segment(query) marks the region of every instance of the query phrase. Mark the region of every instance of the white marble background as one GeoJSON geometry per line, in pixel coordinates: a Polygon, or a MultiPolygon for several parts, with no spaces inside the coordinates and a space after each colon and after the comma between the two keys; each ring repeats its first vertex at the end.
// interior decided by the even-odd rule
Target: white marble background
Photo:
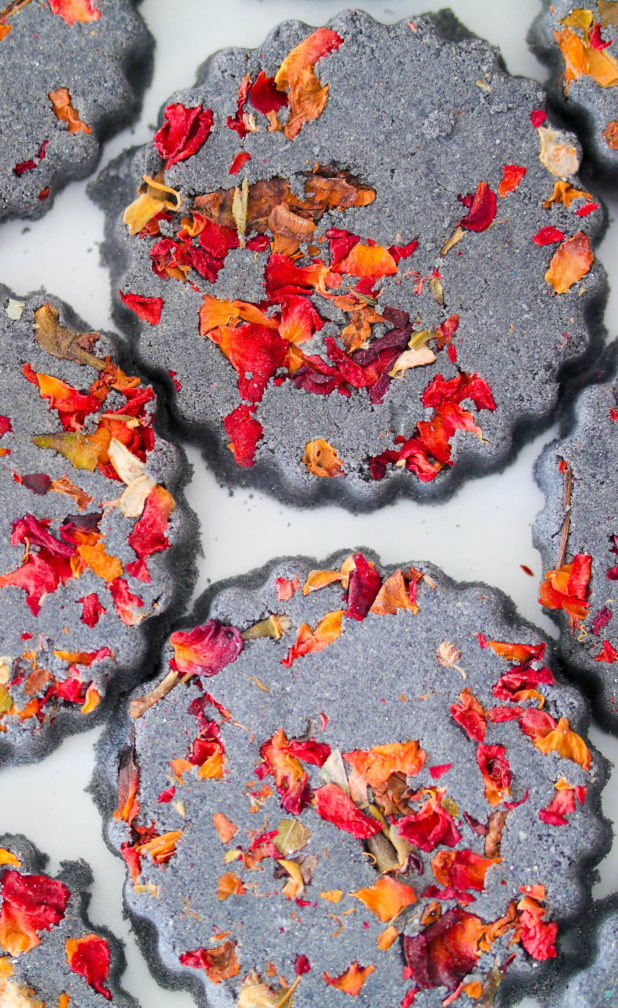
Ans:
{"type": "MultiPolygon", "coordinates": [[[[302,552],[321,557],[340,547],[364,545],[378,552],[386,563],[430,559],[456,579],[488,581],[511,595],[522,614],[555,636],[555,629],[537,605],[536,592],[541,569],[539,554],[531,547],[531,525],[543,499],[531,476],[535,458],[552,435],[551,431],[526,447],[505,474],[473,481],[446,504],[426,507],[405,502],[357,518],[338,508],[304,512],[282,506],[257,492],[229,491],[218,486],[195,448],[188,452],[195,471],[187,496],[200,518],[203,552],[196,595],[211,582],[249,570],[277,555],[302,552]],[[534,579],[522,572],[521,563],[534,570],[534,579]]],[[[106,924],[125,940],[128,965],[124,986],[147,1008],[190,1008],[195,1003],[187,993],[165,991],[152,980],[121,912],[121,892],[125,867],[103,845],[99,815],[85,789],[93,773],[93,748],[98,730],[71,738],[42,764],[2,771],[0,831],[23,832],[51,857],[52,872],[62,859],[85,857],[93,867],[96,879],[91,906],[92,922],[106,924]]],[[[339,0],[144,0],[140,9],[157,42],[154,77],[145,97],[143,114],[134,129],[124,131],[105,148],[103,164],[130,145],[149,141],[161,106],[175,89],[192,84],[194,69],[216,48],[231,46],[255,47],[278,21],[295,16],[317,26],[348,5],[339,0]]],[[[71,303],[92,328],[111,328],[108,274],[100,267],[98,246],[103,237],[103,215],[86,197],[86,183],[69,185],[45,219],[30,225],[15,221],[0,228],[0,279],[19,294],[42,286],[71,303]]],[[[545,80],[546,73],[526,47],[526,32],[541,6],[538,0],[450,0],[453,11],[471,29],[500,47],[510,72],[545,80]]],[[[431,0],[365,0],[364,7],[377,18],[389,22],[424,12],[431,0]]],[[[611,278],[618,275],[618,189],[612,197],[597,188],[606,197],[612,221],[598,254],[611,278]]],[[[618,889],[618,852],[616,848],[601,865],[596,897],[618,889]]],[[[618,741],[593,728],[592,739],[610,759],[618,759],[618,741]]],[[[604,810],[617,821],[616,771],[605,792],[604,810]]],[[[612,339],[618,327],[618,293],[611,291],[606,322],[612,339]]],[[[534,1008],[535,1002],[526,998],[523,1008],[534,1008]]]]}

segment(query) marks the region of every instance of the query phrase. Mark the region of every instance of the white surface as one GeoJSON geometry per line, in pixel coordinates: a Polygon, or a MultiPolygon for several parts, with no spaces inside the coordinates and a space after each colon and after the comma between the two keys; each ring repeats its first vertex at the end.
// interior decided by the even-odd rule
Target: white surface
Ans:
{"type": "MultiPolygon", "coordinates": [[[[196,594],[211,581],[244,572],[278,555],[301,552],[323,557],[336,548],[366,545],[379,553],[385,562],[431,559],[455,579],[483,579],[511,594],[521,612],[554,636],[556,630],[535,602],[541,563],[530,543],[530,527],[543,499],[532,480],[532,464],[551,432],[526,448],[505,474],[471,482],[446,505],[424,507],[405,502],[357,518],[338,508],[304,512],[285,507],[258,493],[219,488],[195,449],[188,451],[195,470],[188,501],[199,514],[204,555],[196,594]],[[521,563],[534,570],[534,579],[522,572],[521,563]]],[[[61,859],[84,857],[91,862],[96,879],[91,908],[93,923],[105,923],[125,939],[129,965],[124,985],[147,1008],[190,1008],[195,1004],[189,994],[163,991],[151,978],[120,911],[124,867],[103,845],[100,820],[89,795],[84,793],[93,772],[93,747],[97,731],[72,738],[40,765],[3,771],[1,781],[3,804],[0,831],[23,832],[51,856],[52,872],[61,859]]],[[[161,105],[175,89],[191,84],[197,64],[221,46],[256,46],[279,21],[293,16],[318,25],[347,5],[333,0],[144,0],[141,11],[157,41],[155,72],[138,126],[114,139],[105,149],[104,164],[128,145],[149,141],[161,105]]],[[[0,231],[0,279],[19,294],[42,286],[71,303],[92,328],[111,328],[108,274],[99,266],[98,243],[103,239],[103,215],[87,200],[85,183],[70,185],[44,220],[27,226],[20,222],[5,224],[0,231]]],[[[510,72],[545,79],[545,71],[526,48],[525,35],[540,6],[539,0],[452,0],[451,7],[469,28],[500,46],[510,72]]],[[[431,2],[366,0],[365,9],[381,20],[390,21],[424,12],[431,2]]],[[[598,254],[612,278],[618,266],[618,224],[613,222],[598,254]]],[[[600,867],[601,881],[594,891],[599,897],[618,888],[618,851],[614,851],[600,867]]],[[[593,730],[593,740],[611,760],[618,758],[618,741],[593,730]]],[[[606,787],[605,814],[618,818],[615,779],[606,787]]],[[[611,337],[616,334],[617,302],[612,292],[606,318],[611,337]]],[[[616,214],[618,199],[609,202],[611,216],[616,214]]],[[[537,1003],[528,999],[521,1004],[530,1008],[537,1003]]]]}

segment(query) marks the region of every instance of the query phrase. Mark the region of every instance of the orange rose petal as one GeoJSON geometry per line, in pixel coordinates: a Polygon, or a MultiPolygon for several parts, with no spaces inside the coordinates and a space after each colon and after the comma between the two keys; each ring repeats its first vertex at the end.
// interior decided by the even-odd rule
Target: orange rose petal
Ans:
{"type": "Polygon", "coordinates": [[[401,609],[410,611],[415,615],[418,611],[418,605],[410,599],[409,592],[406,586],[402,571],[399,569],[392,573],[382,585],[370,610],[373,614],[386,615],[394,615],[401,609]]]}
{"type": "Polygon", "coordinates": [[[554,36],[563,58],[565,66],[564,75],[564,89],[566,95],[569,85],[580,77],[587,74],[589,70],[588,49],[583,40],[568,28],[558,31],[554,30],[554,36]]]}
{"type": "Polygon", "coordinates": [[[337,33],[326,28],[319,28],[293,49],[282,62],[275,77],[275,86],[280,90],[289,90],[289,116],[284,130],[286,138],[291,139],[298,135],[304,123],[317,119],[326,105],[329,89],[328,85],[323,86],[313,69],[318,60],[340,46],[343,41],[337,33]]]}
{"type": "Polygon", "coordinates": [[[591,194],[585,191],[577,189],[568,182],[561,180],[555,182],[551,197],[543,204],[543,209],[548,209],[555,203],[560,203],[569,208],[573,200],[581,197],[589,201],[593,198],[591,194]]]}
{"type": "Polygon", "coordinates": [[[341,571],[323,570],[313,570],[309,572],[303,588],[303,594],[306,595],[313,591],[318,590],[338,581],[342,581],[343,575],[341,571]]]}
{"type": "Polygon", "coordinates": [[[317,625],[314,632],[307,624],[302,624],[299,629],[296,642],[290,649],[287,656],[280,662],[286,667],[290,667],[294,660],[307,654],[323,650],[341,635],[341,624],[344,610],[330,611],[317,625]]]}
{"type": "Polygon", "coordinates": [[[343,473],[343,466],[335,448],[327,441],[322,439],[317,439],[306,444],[305,453],[302,460],[309,472],[319,477],[335,478],[343,473]]]}
{"type": "Polygon", "coordinates": [[[368,245],[358,242],[350,251],[346,257],[337,264],[335,271],[346,275],[363,278],[368,277],[375,279],[396,274],[398,270],[395,261],[386,248],[378,245],[368,245]]]}
{"type": "Polygon", "coordinates": [[[335,903],[339,903],[344,894],[344,890],[329,890],[320,892],[321,898],[325,899],[330,902],[335,903]]]}
{"type": "Polygon", "coordinates": [[[605,138],[608,147],[613,150],[618,150],[618,121],[612,119],[602,133],[605,138]]]}
{"type": "Polygon", "coordinates": [[[226,844],[230,842],[236,834],[238,827],[234,824],[222,813],[217,812],[213,814],[213,824],[222,842],[226,844]]]}
{"type": "Polygon", "coordinates": [[[415,739],[402,743],[393,743],[374,747],[367,751],[358,750],[343,753],[344,758],[364,779],[372,788],[386,783],[392,773],[404,773],[408,776],[416,776],[425,764],[426,754],[415,739]]]}
{"type": "Polygon", "coordinates": [[[598,50],[591,47],[588,54],[589,66],[588,75],[598,84],[604,88],[615,87],[618,83],[618,64],[613,56],[606,50],[598,50]]]}
{"type": "Polygon", "coordinates": [[[91,128],[81,120],[71,101],[71,96],[67,88],[60,88],[48,94],[53,107],[54,113],[59,120],[67,124],[67,132],[73,134],[83,132],[88,134],[92,132],[91,128]]]}
{"type": "Polygon", "coordinates": [[[0,865],[8,865],[14,867],[21,867],[21,861],[11,852],[3,848],[0,848],[0,865]]]}
{"type": "Polygon", "coordinates": [[[366,979],[375,969],[374,965],[370,965],[366,967],[361,967],[358,961],[354,961],[348,969],[343,973],[336,977],[331,977],[324,971],[323,978],[326,983],[352,996],[357,996],[360,992],[366,979]]]}
{"type": "Polygon", "coordinates": [[[391,947],[397,939],[399,935],[399,931],[395,926],[391,925],[380,934],[377,939],[377,946],[383,951],[385,951],[391,947]]]}
{"type": "Polygon", "coordinates": [[[583,739],[571,729],[568,719],[560,718],[555,728],[543,737],[532,738],[534,745],[542,753],[556,752],[560,755],[577,763],[585,770],[589,770],[591,763],[590,753],[583,739]]]}
{"type": "Polygon", "coordinates": [[[230,872],[226,872],[219,877],[217,884],[217,890],[216,892],[218,900],[222,901],[233,895],[240,895],[247,892],[240,878],[237,874],[230,872]]]}
{"type": "Polygon", "coordinates": [[[387,875],[379,877],[372,887],[360,889],[350,894],[364,903],[366,907],[378,917],[382,923],[393,920],[404,908],[413,904],[418,900],[413,888],[397,881],[387,875]]]}
{"type": "Polygon", "coordinates": [[[560,244],[552,259],[549,269],[545,275],[545,280],[553,287],[557,294],[564,294],[589,271],[594,259],[590,246],[588,237],[581,231],[560,244]]]}

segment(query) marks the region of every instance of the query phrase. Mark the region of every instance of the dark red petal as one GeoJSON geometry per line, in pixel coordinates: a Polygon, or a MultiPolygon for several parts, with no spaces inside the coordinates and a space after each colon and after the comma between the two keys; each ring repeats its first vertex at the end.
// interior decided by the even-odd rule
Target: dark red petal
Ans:
{"type": "Polygon", "coordinates": [[[154,142],[157,149],[162,158],[167,159],[167,168],[190,157],[198,151],[209,135],[213,124],[213,118],[211,109],[203,110],[201,105],[192,108],[188,108],[179,103],[172,103],[167,106],[164,113],[165,120],[163,125],[155,135],[154,142]]]}
{"type": "Polygon", "coordinates": [[[161,314],[164,303],[164,299],[151,297],[147,297],[132,293],[124,293],[119,289],[121,299],[125,305],[129,308],[143,321],[147,322],[152,325],[159,325],[161,314]]]}
{"type": "Polygon", "coordinates": [[[271,112],[276,112],[282,107],[287,106],[289,101],[287,93],[277,89],[273,78],[267,77],[262,69],[258,75],[250,91],[250,100],[256,110],[264,114],[271,112]]]}
{"type": "Polygon", "coordinates": [[[468,214],[459,221],[459,227],[477,232],[481,232],[487,229],[493,221],[496,215],[497,200],[496,195],[485,181],[479,183],[470,203],[462,200],[469,209],[468,214]]]}
{"type": "Polygon", "coordinates": [[[236,464],[242,467],[250,467],[254,465],[256,447],[263,434],[263,427],[253,415],[256,407],[242,404],[224,418],[224,427],[226,432],[231,439],[230,447],[233,453],[236,464]]]}

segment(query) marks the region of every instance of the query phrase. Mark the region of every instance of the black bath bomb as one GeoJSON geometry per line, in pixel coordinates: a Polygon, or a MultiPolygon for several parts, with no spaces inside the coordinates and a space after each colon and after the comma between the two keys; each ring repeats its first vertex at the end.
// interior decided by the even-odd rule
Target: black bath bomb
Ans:
{"type": "Polygon", "coordinates": [[[535,82],[508,76],[496,50],[464,29],[448,12],[385,27],[361,12],[346,12],[316,31],[298,22],[283,23],[256,51],[224,50],[202,67],[195,86],[172,96],[153,143],[123,155],[93,184],[93,195],[108,213],[105,260],[112,271],[118,321],[136,336],[141,361],[170,385],[175,418],[201,443],[207,459],[225,481],[251,482],[298,505],[331,499],[353,508],[370,508],[400,492],[421,499],[446,495],[465,477],[503,467],[530,433],[546,424],[554,413],[565,369],[596,351],[586,318],[605,286],[589,244],[602,227],[603,211],[577,180],[579,149],[573,136],[556,131],[545,118],[543,92],[535,82]]]}
{"type": "Polygon", "coordinates": [[[586,966],[572,972],[554,995],[548,1000],[548,1008],[608,1008],[618,1002],[618,902],[615,895],[595,905],[594,912],[589,915],[586,927],[581,929],[581,946],[585,948],[592,942],[592,951],[586,966]]]}
{"type": "Polygon", "coordinates": [[[605,762],[584,742],[585,705],[578,693],[554,676],[555,662],[539,631],[521,620],[505,597],[484,585],[456,585],[430,565],[385,569],[358,553],[331,557],[323,570],[301,558],[282,560],[240,581],[213,590],[199,626],[170,635],[160,680],[135,691],[102,740],[94,789],[105,816],[108,843],[128,864],[125,901],[147,956],[161,983],[191,989],[200,1005],[276,1005],[294,985],[294,1006],[343,1005],[351,994],[375,1008],[412,1004],[430,1008],[460,990],[463,1004],[477,1004],[480,996],[506,1006],[543,978],[555,956],[558,926],[587,909],[590,867],[604,852],[608,837],[598,809],[605,762]]]}
{"type": "Polygon", "coordinates": [[[93,881],[91,869],[84,861],[62,862],[60,872],[54,877],[46,873],[47,857],[39,852],[23,835],[0,835],[0,1003],[8,1008],[70,1008],[101,1008],[109,1001],[119,1008],[137,1008],[137,1002],[120,988],[120,976],[126,966],[120,942],[106,929],[92,924],[87,915],[90,887],[93,881]]]}
{"type": "Polygon", "coordinates": [[[121,346],[112,336],[92,332],[61,302],[41,292],[19,299],[0,289],[0,655],[0,758],[22,761],[40,757],[70,731],[85,730],[99,719],[108,687],[123,688],[138,681],[150,648],[159,649],[169,626],[171,608],[182,605],[193,575],[193,520],[183,498],[186,463],[181,452],[155,428],[156,397],[151,387],[122,369],[121,346]]]}
{"type": "Polygon", "coordinates": [[[4,6],[0,27],[0,141],[2,156],[0,167],[0,221],[10,217],[39,218],[51,205],[55,195],[69,180],[82,178],[94,171],[102,142],[129,124],[139,111],[142,93],[150,74],[152,39],[132,0],[24,0],[4,6]]]}
{"type": "Polygon", "coordinates": [[[559,647],[574,675],[584,679],[592,687],[595,712],[611,730],[618,730],[618,609],[613,598],[618,577],[618,521],[615,486],[618,459],[618,381],[614,375],[583,392],[577,401],[569,431],[545,449],[536,467],[537,480],[547,499],[546,506],[537,517],[534,529],[535,543],[541,552],[546,572],[539,598],[561,628],[559,647]]]}
{"type": "Polygon", "coordinates": [[[613,0],[594,0],[581,6],[570,0],[543,0],[544,9],[534,23],[530,33],[530,43],[535,52],[550,68],[551,76],[548,84],[550,99],[563,115],[580,129],[584,146],[592,166],[614,176],[618,170],[618,3],[613,0]]]}

